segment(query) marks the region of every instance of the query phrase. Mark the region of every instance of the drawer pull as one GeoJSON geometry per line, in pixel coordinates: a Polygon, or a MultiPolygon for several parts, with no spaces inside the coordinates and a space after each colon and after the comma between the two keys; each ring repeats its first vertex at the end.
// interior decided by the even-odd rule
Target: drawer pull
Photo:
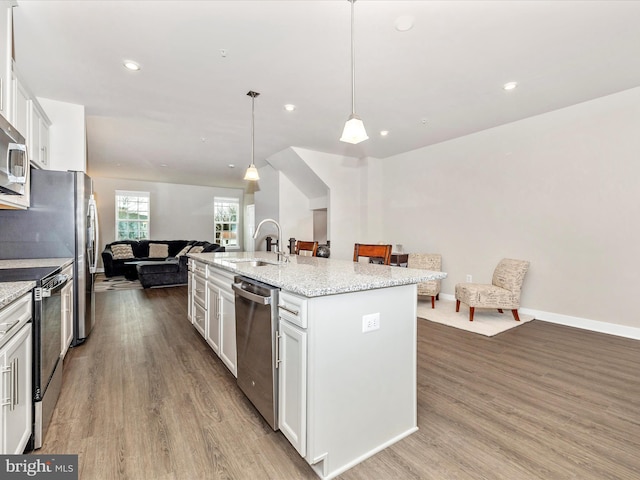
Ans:
{"type": "Polygon", "coordinates": [[[278,307],[296,316],[299,316],[300,312],[296,310],[292,310],[285,305],[281,304],[279,304],[278,307]]]}

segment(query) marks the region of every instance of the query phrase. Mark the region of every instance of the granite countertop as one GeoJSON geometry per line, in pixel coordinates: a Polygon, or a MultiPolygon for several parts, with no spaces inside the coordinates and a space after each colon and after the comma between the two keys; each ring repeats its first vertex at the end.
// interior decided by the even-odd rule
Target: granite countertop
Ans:
{"type": "MultiPolygon", "coordinates": [[[[46,259],[16,259],[0,260],[0,269],[44,267],[51,266],[59,266],[63,268],[69,265],[73,262],[73,258],[48,258],[46,259]]],[[[29,291],[35,287],[35,281],[5,282],[0,282],[0,308],[2,308],[29,291]]]]}
{"type": "Polygon", "coordinates": [[[314,297],[405,285],[446,278],[447,273],[417,269],[352,262],[353,261],[291,255],[290,262],[277,264],[276,254],[269,252],[229,252],[217,253],[208,253],[188,254],[189,257],[229,272],[247,276],[254,279],[306,297],[314,297]],[[263,266],[252,266],[247,262],[251,260],[263,260],[274,264],[263,266]]]}
{"type": "Polygon", "coordinates": [[[0,282],[0,308],[2,308],[9,304],[21,296],[34,288],[36,284],[35,281],[21,281],[19,282],[0,282]]]}
{"type": "Polygon", "coordinates": [[[26,268],[41,267],[56,266],[65,267],[73,262],[73,258],[63,258],[26,259],[10,259],[0,260],[0,269],[17,268],[26,268]]]}

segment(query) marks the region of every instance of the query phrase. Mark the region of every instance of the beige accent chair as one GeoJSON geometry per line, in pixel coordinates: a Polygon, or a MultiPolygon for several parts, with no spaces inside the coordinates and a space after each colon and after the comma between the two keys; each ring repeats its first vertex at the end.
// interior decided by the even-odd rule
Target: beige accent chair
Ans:
{"type": "MultiPolygon", "coordinates": [[[[423,269],[433,271],[441,271],[441,254],[408,253],[408,258],[407,267],[410,268],[423,269]]],[[[430,296],[431,298],[432,309],[435,308],[435,300],[439,295],[441,287],[441,280],[431,280],[429,281],[417,284],[417,292],[418,296],[430,296]]]]}
{"type": "Polygon", "coordinates": [[[515,320],[519,322],[518,309],[520,305],[521,288],[529,266],[529,261],[510,259],[502,259],[497,266],[493,274],[492,284],[459,283],[455,285],[456,312],[459,312],[460,302],[468,305],[470,309],[469,320],[473,321],[475,308],[495,308],[502,314],[504,309],[510,309],[515,320]]]}

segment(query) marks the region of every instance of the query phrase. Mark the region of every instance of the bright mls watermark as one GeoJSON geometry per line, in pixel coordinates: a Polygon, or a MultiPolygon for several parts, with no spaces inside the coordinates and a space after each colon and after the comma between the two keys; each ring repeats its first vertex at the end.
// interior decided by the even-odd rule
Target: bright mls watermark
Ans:
{"type": "Polygon", "coordinates": [[[0,478],[3,480],[27,480],[31,479],[40,480],[78,480],[78,455],[70,455],[0,455],[0,478]]]}

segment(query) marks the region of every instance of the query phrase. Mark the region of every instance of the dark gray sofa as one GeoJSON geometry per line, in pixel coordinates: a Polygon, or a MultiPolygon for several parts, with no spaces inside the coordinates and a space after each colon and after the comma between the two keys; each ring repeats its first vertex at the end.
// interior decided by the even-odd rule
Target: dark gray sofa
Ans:
{"type": "Polygon", "coordinates": [[[221,245],[205,241],[169,240],[143,240],[137,241],[125,240],[110,243],[106,245],[102,253],[105,276],[110,277],[123,274],[128,279],[139,279],[144,288],[159,286],[177,285],[186,284],[188,277],[187,258],[185,248],[189,246],[188,251],[196,247],[204,253],[225,250],[221,245]],[[164,257],[150,257],[150,244],[166,244],[168,256],[164,257]],[[115,245],[131,245],[132,256],[121,258],[112,250],[115,245]]]}

